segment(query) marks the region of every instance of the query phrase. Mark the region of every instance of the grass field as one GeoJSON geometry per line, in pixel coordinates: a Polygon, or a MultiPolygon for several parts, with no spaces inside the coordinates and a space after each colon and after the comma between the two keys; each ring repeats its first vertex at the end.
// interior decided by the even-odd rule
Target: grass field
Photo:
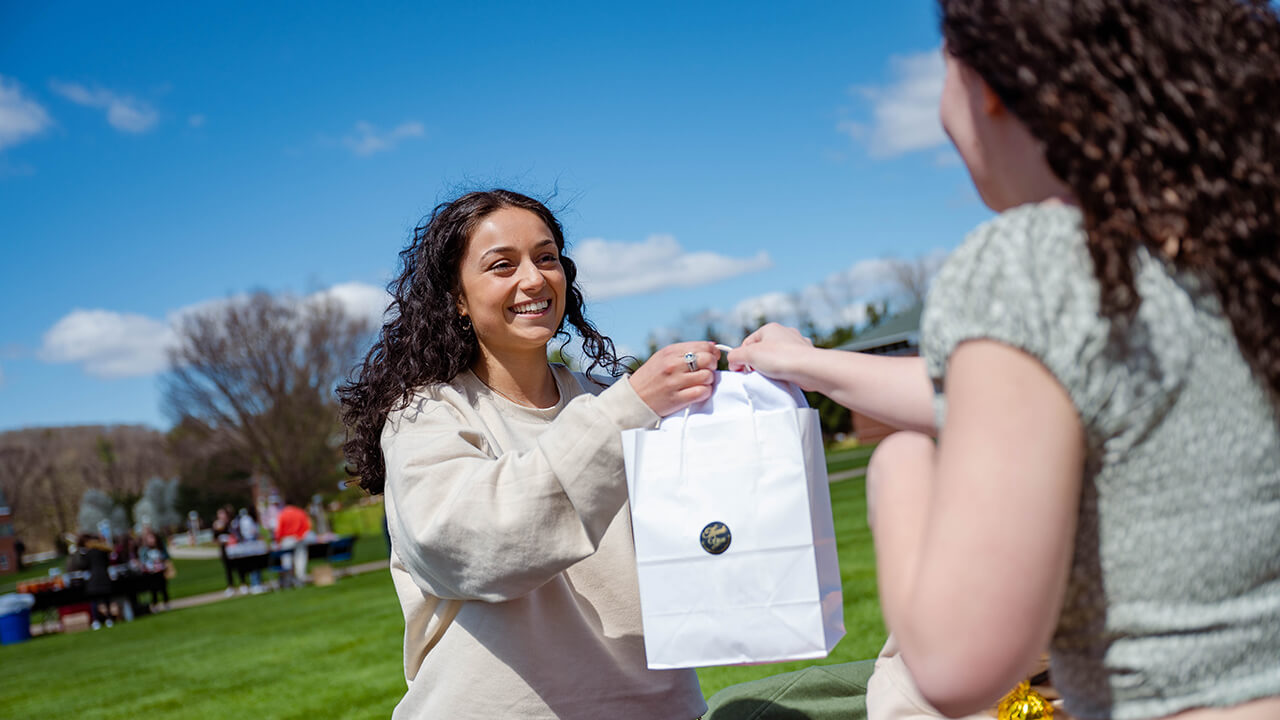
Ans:
{"type": "Polygon", "coordinates": [[[0,648],[0,661],[7,671],[0,675],[0,718],[146,719],[243,717],[248,718],[386,718],[404,689],[400,652],[403,623],[388,575],[371,573],[342,580],[333,586],[250,596],[145,618],[108,629],[44,637],[0,648]]]}
{"type": "MultiPolygon", "coordinates": [[[[333,585],[244,597],[144,618],[103,631],[39,637],[21,644],[0,647],[0,718],[76,717],[85,719],[247,717],[258,718],[386,718],[404,690],[401,660],[403,620],[387,574],[376,572],[343,579],[333,585]]],[[[831,485],[842,576],[847,634],[830,657],[820,661],[741,667],[704,668],[698,673],[707,696],[726,686],[814,664],[838,663],[874,657],[886,637],[877,602],[872,546],[865,520],[864,484],[859,478],[831,485]]],[[[170,593],[190,595],[223,588],[220,560],[181,560],[170,593]]],[[[347,530],[362,532],[353,562],[385,557],[379,516],[366,509],[347,530]]],[[[859,449],[830,455],[832,471],[865,465],[868,452],[859,449]]]]}

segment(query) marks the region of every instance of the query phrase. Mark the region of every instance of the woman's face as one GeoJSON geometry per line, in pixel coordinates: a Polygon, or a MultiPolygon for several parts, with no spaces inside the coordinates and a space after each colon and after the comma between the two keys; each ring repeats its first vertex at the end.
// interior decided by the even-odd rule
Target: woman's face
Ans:
{"type": "Polygon", "coordinates": [[[963,160],[977,189],[990,207],[993,181],[990,175],[990,164],[986,156],[988,135],[985,85],[977,74],[955,58],[944,48],[945,73],[939,109],[940,118],[945,131],[963,160]]]}
{"type": "Polygon", "coordinates": [[[459,270],[460,296],[457,303],[459,313],[471,321],[482,353],[543,351],[559,327],[565,311],[566,277],[552,232],[536,214],[520,208],[502,208],[490,214],[480,222],[468,242],[459,270]]]}
{"type": "Polygon", "coordinates": [[[1024,124],[1008,110],[979,74],[943,50],[946,69],[939,110],[943,127],[961,156],[982,199],[987,206],[998,212],[1026,203],[1043,201],[1051,197],[1068,198],[1071,192],[1051,171],[1045,159],[1044,148],[1030,133],[1024,124]]]}

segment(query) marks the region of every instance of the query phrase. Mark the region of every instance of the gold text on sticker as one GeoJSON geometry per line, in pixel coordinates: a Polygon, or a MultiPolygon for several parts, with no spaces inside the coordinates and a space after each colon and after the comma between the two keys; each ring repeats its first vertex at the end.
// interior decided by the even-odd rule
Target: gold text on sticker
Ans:
{"type": "Polygon", "coordinates": [[[731,543],[732,537],[728,526],[721,522],[712,522],[705,526],[701,532],[701,544],[704,550],[710,554],[717,555],[726,551],[731,543]]]}

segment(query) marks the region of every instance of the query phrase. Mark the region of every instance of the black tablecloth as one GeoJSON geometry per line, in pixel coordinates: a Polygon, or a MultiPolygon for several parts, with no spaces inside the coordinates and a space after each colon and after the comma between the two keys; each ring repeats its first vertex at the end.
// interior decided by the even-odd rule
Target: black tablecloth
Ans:
{"type": "MultiPolygon", "coordinates": [[[[132,598],[144,592],[163,589],[166,582],[163,571],[124,574],[111,581],[111,596],[124,596],[132,598]]],[[[88,602],[89,598],[85,591],[85,582],[74,582],[68,586],[57,590],[37,592],[33,594],[35,601],[32,610],[36,611],[88,602]]]]}

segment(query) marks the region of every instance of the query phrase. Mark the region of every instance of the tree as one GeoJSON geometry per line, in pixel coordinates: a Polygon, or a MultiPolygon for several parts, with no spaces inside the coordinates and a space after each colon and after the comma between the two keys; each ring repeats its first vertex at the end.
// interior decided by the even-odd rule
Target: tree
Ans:
{"type": "Polygon", "coordinates": [[[127,521],[120,509],[104,491],[92,488],[86,491],[81,499],[77,519],[77,525],[80,532],[97,533],[99,524],[105,521],[109,524],[112,534],[127,530],[127,521]]]}
{"type": "Polygon", "coordinates": [[[934,253],[907,260],[894,259],[889,261],[889,266],[892,283],[905,302],[904,308],[911,308],[924,303],[929,287],[945,256],[934,253]]]}
{"type": "Polygon", "coordinates": [[[149,525],[158,531],[168,528],[175,528],[181,526],[182,518],[176,508],[178,482],[176,478],[171,480],[155,477],[149,480],[141,498],[133,506],[134,522],[149,525]]]}
{"type": "Polygon", "coordinates": [[[68,456],[74,456],[65,431],[54,429],[30,429],[6,433],[0,437],[0,484],[4,489],[14,519],[15,533],[24,539],[28,549],[37,550],[64,547],[60,541],[66,534],[73,533],[77,499],[83,486],[79,473],[69,470],[68,456]]]}
{"type": "Polygon", "coordinates": [[[178,461],[179,484],[175,506],[182,514],[194,510],[201,518],[212,518],[218,508],[228,505],[235,507],[248,507],[252,502],[251,479],[253,472],[253,462],[225,436],[217,433],[195,418],[186,417],[171,429],[167,438],[170,452],[178,461]]]}
{"type": "Polygon", "coordinates": [[[334,300],[326,298],[303,300],[260,292],[189,315],[178,324],[176,345],[170,351],[171,368],[163,381],[164,404],[179,422],[188,418],[202,425],[252,465],[252,469],[268,476],[285,497],[299,501],[317,491],[332,489],[344,475],[340,448],[343,436],[334,389],[358,357],[372,329],[368,321],[351,316],[334,300]]]}
{"type": "Polygon", "coordinates": [[[32,442],[19,443],[0,447],[0,487],[13,516],[19,517],[29,504],[36,504],[40,502],[41,488],[38,481],[50,472],[51,458],[38,450],[32,442]]]}
{"type": "Polygon", "coordinates": [[[863,331],[879,326],[885,320],[890,316],[888,304],[887,300],[882,300],[878,306],[876,303],[870,302],[866,303],[865,310],[866,320],[863,331]]]}

